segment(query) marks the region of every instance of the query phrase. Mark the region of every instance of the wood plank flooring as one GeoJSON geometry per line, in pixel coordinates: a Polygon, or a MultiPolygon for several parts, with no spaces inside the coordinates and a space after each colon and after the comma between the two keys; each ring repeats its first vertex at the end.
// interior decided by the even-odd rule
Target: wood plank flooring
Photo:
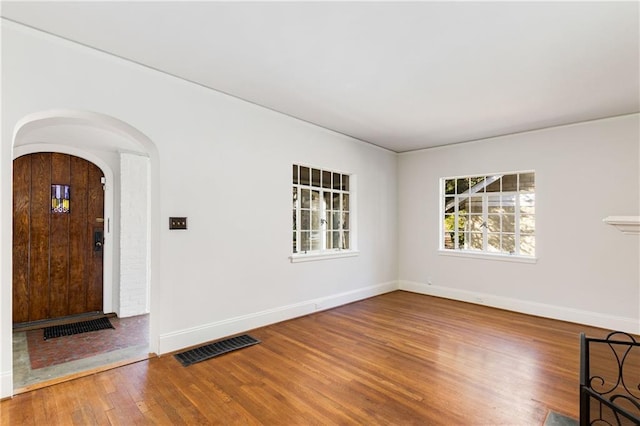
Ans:
{"type": "Polygon", "coordinates": [[[397,425],[542,425],[549,410],[578,418],[579,354],[579,333],[583,331],[594,337],[605,337],[605,330],[400,291],[397,291],[341,307],[250,331],[263,343],[187,367],[182,367],[173,356],[167,355],[26,393],[0,403],[0,425],[66,425],[199,424],[332,425],[336,424],[397,425]]]}

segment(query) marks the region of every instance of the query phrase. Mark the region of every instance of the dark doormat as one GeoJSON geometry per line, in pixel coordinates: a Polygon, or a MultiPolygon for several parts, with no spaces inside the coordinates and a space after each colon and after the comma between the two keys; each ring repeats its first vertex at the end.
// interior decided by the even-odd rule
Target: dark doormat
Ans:
{"type": "Polygon", "coordinates": [[[180,353],[175,355],[175,358],[185,367],[201,361],[207,360],[214,357],[239,349],[254,345],[260,343],[260,341],[246,334],[230,338],[209,344],[180,353]]]}
{"type": "Polygon", "coordinates": [[[553,411],[550,411],[545,421],[544,426],[578,426],[579,423],[578,420],[574,419],[553,411]]]}
{"type": "Polygon", "coordinates": [[[44,340],[57,337],[65,336],[106,329],[116,329],[111,323],[108,318],[100,318],[98,319],[80,322],[70,324],[58,325],[44,328],[44,340]]]}

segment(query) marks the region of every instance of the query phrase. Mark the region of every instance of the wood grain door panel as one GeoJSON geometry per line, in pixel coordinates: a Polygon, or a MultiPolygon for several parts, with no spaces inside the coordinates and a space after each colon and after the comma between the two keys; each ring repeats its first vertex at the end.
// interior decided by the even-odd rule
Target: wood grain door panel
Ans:
{"type": "Polygon", "coordinates": [[[13,290],[13,322],[27,322],[29,317],[29,251],[30,217],[29,213],[30,199],[31,165],[31,159],[27,157],[18,157],[13,163],[14,182],[13,187],[13,290]]]}
{"type": "MultiPolygon", "coordinates": [[[[69,260],[69,236],[70,214],[58,213],[50,213],[50,251],[49,255],[50,263],[50,269],[49,318],[55,318],[68,315],[68,298],[70,261],[69,260]]],[[[51,183],[48,187],[49,191],[49,213],[51,209],[51,184],[70,184],[70,166],[69,155],[53,153],[51,157],[51,183]]]]}
{"type": "Polygon", "coordinates": [[[99,168],[86,160],[74,156],[58,153],[35,153],[14,159],[13,264],[13,322],[20,323],[55,318],[88,312],[102,311],[103,273],[102,251],[95,253],[93,249],[93,229],[103,226],[104,195],[101,179],[103,175],[99,168]],[[70,185],[70,213],[52,213],[51,184],[70,185]]]}
{"type": "Polygon", "coordinates": [[[70,315],[77,314],[85,312],[87,299],[87,270],[88,266],[85,260],[87,247],[87,200],[88,175],[89,163],[81,158],[75,157],[71,157],[71,166],[75,172],[71,175],[70,186],[75,189],[73,196],[74,200],[70,222],[69,255],[70,263],[76,266],[70,269],[69,286],[69,303],[70,315]],[[77,197],[79,202],[75,203],[77,197]]]}
{"type": "MultiPolygon", "coordinates": [[[[100,251],[95,250],[94,232],[101,229],[104,236],[104,193],[102,185],[89,185],[87,192],[88,201],[87,204],[87,220],[88,236],[87,240],[88,250],[88,254],[90,258],[88,274],[87,309],[91,311],[98,311],[102,310],[103,268],[103,251],[101,246],[100,251]]],[[[96,166],[88,168],[88,182],[100,182],[103,174],[96,166]]]]}
{"type": "Polygon", "coordinates": [[[49,313],[49,254],[51,206],[51,163],[50,154],[39,153],[33,155],[30,191],[31,195],[29,212],[30,216],[30,225],[29,278],[29,321],[50,318],[49,313]]]}

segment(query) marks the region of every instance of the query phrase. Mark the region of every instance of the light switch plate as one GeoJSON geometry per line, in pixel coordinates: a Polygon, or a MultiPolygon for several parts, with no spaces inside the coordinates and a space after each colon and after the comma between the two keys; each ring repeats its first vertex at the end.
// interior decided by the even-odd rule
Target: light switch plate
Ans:
{"type": "Polygon", "coordinates": [[[169,229],[172,230],[186,230],[187,228],[187,218],[185,217],[170,217],[169,220],[169,229]]]}

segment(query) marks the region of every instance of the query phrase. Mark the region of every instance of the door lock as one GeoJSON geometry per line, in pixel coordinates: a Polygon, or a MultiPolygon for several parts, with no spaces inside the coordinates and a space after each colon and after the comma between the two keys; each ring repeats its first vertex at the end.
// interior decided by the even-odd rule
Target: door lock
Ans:
{"type": "Polygon", "coordinates": [[[95,230],[94,233],[94,251],[98,252],[103,250],[103,242],[104,244],[103,237],[103,231],[101,230],[95,230]]]}

